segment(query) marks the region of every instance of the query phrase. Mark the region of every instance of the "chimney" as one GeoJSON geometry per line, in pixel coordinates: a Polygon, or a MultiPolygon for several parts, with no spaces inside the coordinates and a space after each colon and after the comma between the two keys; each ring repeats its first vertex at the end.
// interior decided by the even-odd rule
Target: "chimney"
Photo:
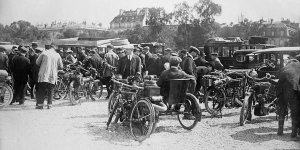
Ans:
{"type": "Polygon", "coordinates": [[[120,9],[120,14],[118,15],[122,15],[124,11],[125,10],[120,9]]]}

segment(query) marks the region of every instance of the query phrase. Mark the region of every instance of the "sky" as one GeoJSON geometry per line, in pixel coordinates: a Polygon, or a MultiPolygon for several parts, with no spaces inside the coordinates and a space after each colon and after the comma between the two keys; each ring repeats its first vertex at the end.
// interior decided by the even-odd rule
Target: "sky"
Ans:
{"type": "MultiPolygon", "coordinates": [[[[75,21],[80,22],[84,21],[97,23],[101,22],[105,28],[109,28],[109,23],[113,18],[119,14],[119,10],[122,9],[127,10],[146,7],[161,7],[165,8],[167,12],[173,11],[175,4],[185,1],[183,0],[0,0],[0,23],[6,25],[18,20],[25,20],[30,22],[35,25],[42,23],[50,23],[53,21],[75,21]]],[[[216,17],[216,21],[220,23],[228,23],[232,22],[236,23],[241,15],[251,20],[257,20],[264,18],[265,20],[272,19],[279,21],[283,18],[289,18],[291,21],[300,22],[300,0],[212,0],[216,3],[220,4],[222,7],[222,14],[216,17]]],[[[189,3],[192,4],[198,0],[185,0],[189,3]]]]}

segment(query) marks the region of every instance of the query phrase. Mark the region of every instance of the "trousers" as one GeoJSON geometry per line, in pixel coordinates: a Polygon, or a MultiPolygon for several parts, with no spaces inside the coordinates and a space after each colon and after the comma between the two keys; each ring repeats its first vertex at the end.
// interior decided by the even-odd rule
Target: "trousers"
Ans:
{"type": "Polygon", "coordinates": [[[36,89],[37,91],[36,96],[37,102],[37,106],[43,106],[44,104],[44,100],[46,96],[47,98],[47,104],[50,105],[52,104],[53,95],[54,93],[54,89],[55,85],[50,83],[44,82],[39,82],[37,85],[37,89],[36,89]]]}
{"type": "Polygon", "coordinates": [[[14,85],[14,90],[13,99],[12,103],[16,102],[20,102],[18,103],[23,104],[25,100],[25,90],[26,82],[22,81],[19,81],[15,80],[14,85]]]}

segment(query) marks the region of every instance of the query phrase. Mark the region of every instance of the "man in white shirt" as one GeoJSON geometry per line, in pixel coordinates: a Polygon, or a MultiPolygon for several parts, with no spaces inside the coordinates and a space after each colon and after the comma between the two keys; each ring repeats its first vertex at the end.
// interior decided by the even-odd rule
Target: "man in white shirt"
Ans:
{"type": "Polygon", "coordinates": [[[60,56],[55,50],[55,45],[51,44],[49,49],[44,52],[37,58],[36,63],[36,64],[40,66],[40,68],[38,76],[38,88],[36,96],[37,100],[37,109],[43,109],[44,102],[44,98],[47,94],[48,101],[47,99],[47,105],[48,109],[50,109],[52,105],[52,99],[54,87],[56,83],[57,80],[58,70],[63,68],[63,65],[62,60],[60,56]]]}

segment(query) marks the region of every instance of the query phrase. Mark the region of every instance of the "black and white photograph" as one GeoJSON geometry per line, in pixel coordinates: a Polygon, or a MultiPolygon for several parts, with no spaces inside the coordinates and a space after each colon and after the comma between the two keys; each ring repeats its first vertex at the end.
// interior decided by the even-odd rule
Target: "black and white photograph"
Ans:
{"type": "Polygon", "coordinates": [[[0,150],[203,150],[300,150],[300,0],[0,0],[0,150]]]}

